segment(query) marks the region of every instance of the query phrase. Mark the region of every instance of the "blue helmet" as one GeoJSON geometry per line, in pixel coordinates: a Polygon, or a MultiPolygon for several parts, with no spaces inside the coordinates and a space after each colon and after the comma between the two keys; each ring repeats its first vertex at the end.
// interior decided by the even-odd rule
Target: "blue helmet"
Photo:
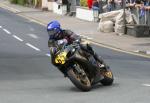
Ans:
{"type": "Polygon", "coordinates": [[[59,22],[55,20],[53,21],[52,21],[47,25],[47,29],[50,39],[56,38],[60,36],[58,35],[62,34],[60,33],[61,31],[61,27],[59,22]]]}

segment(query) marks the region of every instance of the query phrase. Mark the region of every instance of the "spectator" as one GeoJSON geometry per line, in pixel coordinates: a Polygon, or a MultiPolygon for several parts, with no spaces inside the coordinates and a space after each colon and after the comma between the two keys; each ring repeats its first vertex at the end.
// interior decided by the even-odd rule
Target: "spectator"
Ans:
{"type": "Polygon", "coordinates": [[[100,0],[93,0],[92,7],[93,10],[97,10],[99,12],[97,13],[102,13],[102,1],[100,0]]]}
{"type": "Polygon", "coordinates": [[[99,13],[103,13],[103,1],[101,0],[97,0],[99,5],[99,13]]]}
{"type": "Polygon", "coordinates": [[[92,5],[92,9],[94,10],[98,10],[99,12],[99,4],[97,0],[93,0],[92,5]]]}
{"type": "Polygon", "coordinates": [[[80,6],[80,0],[76,0],[76,6],[80,6]]]}
{"type": "Polygon", "coordinates": [[[140,18],[144,17],[145,15],[145,11],[144,4],[142,4],[140,10],[140,18]]]}
{"type": "Polygon", "coordinates": [[[66,1],[67,7],[67,13],[69,14],[70,13],[71,5],[71,0],[63,0],[66,1]]]}
{"type": "Polygon", "coordinates": [[[123,8],[123,0],[115,0],[116,8],[118,10],[123,8]]]}
{"type": "Polygon", "coordinates": [[[94,21],[98,22],[99,21],[99,17],[98,17],[100,12],[99,3],[97,0],[93,0],[92,7],[94,19],[94,21]]]}
{"type": "Polygon", "coordinates": [[[133,4],[135,3],[135,0],[127,0],[128,3],[133,4]]]}
{"type": "Polygon", "coordinates": [[[137,4],[141,4],[142,3],[141,0],[135,0],[134,2],[137,4]]]}
{"type": "Polygon", "coordinates": [[[114,0],[108,0],[107,3],[107,7],[108,11],[110,11],[114,10],[115,6],[115,4],[114,0]]]}
{"type": "Polygon", "coordinates": [[[150,6],[150,0],[142,0],[142,1],[144,4],[144,6],[150,6]]]}
{"type": "Polygon", "coordinates": [[[87,0],[88,8],[91,9],[92,7],[93,0],[87,0]]]}

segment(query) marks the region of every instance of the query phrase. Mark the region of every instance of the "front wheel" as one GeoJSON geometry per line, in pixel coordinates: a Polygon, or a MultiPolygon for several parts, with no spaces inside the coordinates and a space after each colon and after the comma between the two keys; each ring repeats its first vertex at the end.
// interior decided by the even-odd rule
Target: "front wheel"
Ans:
{"type": "Polygon", "coordinates": [[[77,69],[80,69],[80,73],[75,69],[69,69],[67,73],[68,75],[68,77],[77,88],[83,91],[89,91],[91,88],[91,83],[88,77],[83,69],[79,68],[77,69]]]}
{"type": "Polygon", "coordinates": [[[103,72],[102,74],[104,77],[105,78],[100,81],[102,85],[107,86],[112,85],[112,84],[114,80],[113,74],[111,70],[112,69],[108,69],[104,71],[103,72]]]}

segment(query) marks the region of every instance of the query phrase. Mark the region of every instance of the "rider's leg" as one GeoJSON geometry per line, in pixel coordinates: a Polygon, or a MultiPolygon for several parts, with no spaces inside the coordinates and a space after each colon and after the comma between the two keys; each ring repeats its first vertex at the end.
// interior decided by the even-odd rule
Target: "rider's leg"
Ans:
{"type": "Polygon", "coordinates": [[[90,50],[90,54],[92,54],[95,60],[101,63],[102,65],[104,62],[102,58],[100,58],[100,57],[93,49],[91,46],[92,45],[87,44],[87,49],[90,50]]]}

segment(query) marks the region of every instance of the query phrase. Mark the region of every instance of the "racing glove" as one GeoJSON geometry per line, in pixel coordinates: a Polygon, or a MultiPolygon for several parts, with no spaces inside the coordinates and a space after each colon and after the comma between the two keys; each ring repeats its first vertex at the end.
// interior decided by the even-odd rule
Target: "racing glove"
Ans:
{"type": "Polygon", "coordinates": [[[58,40],[57,43],[59,45],[63,44],[67,44],[68,43],[67,39],[60,39],[62,40],[58,40]]]}

